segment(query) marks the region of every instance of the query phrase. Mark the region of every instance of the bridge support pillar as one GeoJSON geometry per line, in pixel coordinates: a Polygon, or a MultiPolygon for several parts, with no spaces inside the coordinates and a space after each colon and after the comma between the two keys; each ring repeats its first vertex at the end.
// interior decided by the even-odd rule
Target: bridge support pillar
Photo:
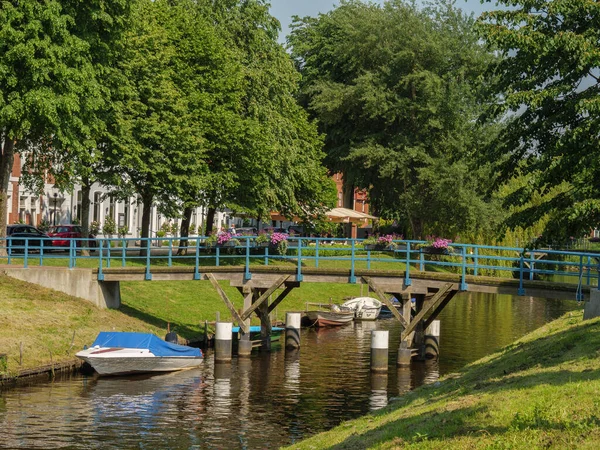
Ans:
{"type": "Polygon", "coordinates": [[[590,288],[590,299],[587,301],[585,301],[584,310],[584,320],[591,319],[600,316],[600,290],[594,288],[590,288]]]}

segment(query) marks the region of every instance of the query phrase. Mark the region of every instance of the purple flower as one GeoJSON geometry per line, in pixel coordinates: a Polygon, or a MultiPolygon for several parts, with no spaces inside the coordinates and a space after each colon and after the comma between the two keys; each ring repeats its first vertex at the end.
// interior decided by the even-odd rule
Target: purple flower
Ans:
{"type": "Polygon", "coordinates": [[[440,249],[447,249],[449,245],[452,241],[448,239],[440,238],[435,238],[435,240],[431,243],[432,247],[440,249]]]}
{"type": "Polygon", "coordinates": [[[232,235],[231,234],[227,232],[222,232],[224,233],[220,233],[217,238],[217,243],[218,245],[222,245],[231,240],[232,239],[232,235]]]}
{"type": "Polygon", "coordinates": [[[288,234],[284,233],[276,232],[271,235],[270,240],[271,244],[276,246],[277,245],[281,242],[287,240],[288,238],[288,234]]]}

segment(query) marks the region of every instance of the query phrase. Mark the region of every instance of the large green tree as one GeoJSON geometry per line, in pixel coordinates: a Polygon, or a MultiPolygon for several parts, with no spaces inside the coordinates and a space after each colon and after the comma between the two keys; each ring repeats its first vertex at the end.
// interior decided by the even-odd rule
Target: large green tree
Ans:
{"type": "Polygon", "coordinates": [[[479,29],[491,48],[502,55],[490,72],[496,81],[493,88],[498,100],[488,109],[485,119],[510,122],[491,147],[490,158],[500,161],[504,179],[512,177],[517,166],[531,180],[511,195],[508,200],[514,205],[521,206],[530,203],[530,207],[520,208],[512,218],[512,224],[530,225],[546,214],[551,215],[546,232],[554,238],[564,238],[587,231],[600,223],[600,144],[598,133],[600,122],[600,3],[590,0],[567,1],[563,0],[502,0],[497,3],[509,9],[484,13],[478,21],[479,29]],[[531,199],[541,194],[545,200],[540,204],[531,204],[531,199]],[[569,188],[557,190],[564,182],[569,182],[569,188]]]}
{"type": "Polygon", "coordinates": [[[136,192],[143,202],[141,238],[150,237],[150,222],[153,203],[157,201],[165,214],[172,217],[191,192],[197,192],[204,187],[207,173],[206,153],[209,147],[206,136],[209,125],[204,118],[214,112],[214,97],[220,95],[219,86],[222,81],[215,73],[224,71],[218,68],[222,60],[223,45],[219,43],[213,26],[189,9],[190,17],[186,17],[185,7],[193,7],[192,2],[180,2],[141,0],[136,5],[133,23],[125,38],[124,51],[119,63],[121,73],[120,86],[116,88],[122,97],[115,99],[116,120],[110,130],[112,139],[105,153],[105,158],[112,174],[120,176],[113,181],[120,193],[136,192]]]}
{"type": "Polygon", "coordinates": [[[481,77],[491,56],[485,52],[472,29],[473,21],[447,2],[421,10],[414,3],[392,0],[382,6],[358,1],[342,1],[339,7],[316,18],[296,18],[289,43],[302,77],[303,100],[311,113],[318,119],[322,132],[326,134],[326,164],[332,172],[343,171],[346,192],[352,194],[354,187],[367,188],[370,202],[377,214],[400,220],[408,236],[416,238],[432,233],[449,235],[486,228],[492,216],[482,181],[487,175],[488,168],[474,165],[474,158],[481,141],[486,139],[477,122],[482,91],[481,77]]]}
{"type": "MultiPolygon", "coordinates": [[[[43,1],[24,0],[17,2],[1,1],[0,14],[0,143],[2,150],[0,165],[0,236],[4,236],[6,231],[8,182],[14,159],[15,150],[21,152],[31,163],[43,165],[48,161],[52,161],[52,166],[56,173],[69,171],[69,163],[74,156],[86,151],[90,143],[85,141],[92,133],[87,118],[100,104],[101,96],[89,52],[89,42],[74,33],[76,25],[72,12],[63,2],[55,0],[43,1]]],[[[98,14],[104,6],[94,2],[88,8],[98,14]]]]}
{"type": "MultiPolygon", "coordinates": [[[[224,206],[259,217],[266,217],[274,209],[290,216],[308,217],[332,205],[336,192],[322,164],[322,141],[315,126],[297,102],[295,95],[298,88],[298,75],[289,56],[277,41],[279,22],[269,14],[268,4],[261,0],[230,1],[214,2],[213,13],[223,35],[232,48],[236,49],[242,69],[242,94],[238,110],[242,126],[234,133],[223,133],[214,139],[226,143],[210,155],[211,172],[216,181],[205,192],[206,204],[211,212],[224,206]]],[[[213,225],[209,213],[208,230],[213,225]]]]}

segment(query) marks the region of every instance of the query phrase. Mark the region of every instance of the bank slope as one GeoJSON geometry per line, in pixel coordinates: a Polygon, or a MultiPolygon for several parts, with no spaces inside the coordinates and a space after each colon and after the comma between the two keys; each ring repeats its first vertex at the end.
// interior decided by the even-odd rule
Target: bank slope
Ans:
{"type": "Polygon", "coordinates": [[[425,386],[410,393],[377,413],[344,423],[334,429],[301,442],[294,447],[300,449],[422,448],[426,449],[509,448],[600,448],[600,319],[582,321],[582,312],[572,312],[524,337],[498,352],[469,365],[460,373],[446,378],[432,386],[425,386]]]}
{"type": "Polygon", "coordinates": [[[65,294],[4,276],[0,276],[0,352],[7,355],[8,371],[0,366],[0,376],[15,376],[22,372],[48,365],[52,363],[58,365],[75,359],[74,354],[84,346],[92,343],[99,331],[130,331],[153,332],[160,336],[164,334],[164,329],[147,323],[139,319],[115,310],[101,310],[88,302],[65,294]],[[22,364],[19,364],[22,350],[22,364]]]}

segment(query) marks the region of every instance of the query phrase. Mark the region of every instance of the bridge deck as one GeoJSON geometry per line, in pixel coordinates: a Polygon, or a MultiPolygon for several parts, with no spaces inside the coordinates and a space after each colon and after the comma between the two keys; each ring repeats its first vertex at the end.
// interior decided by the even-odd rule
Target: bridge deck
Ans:
{"type": "MultiPolygon", "coordinates": [[[[508,278],[466,275],[464,279],[468,292],[475,292],[516,295],[520,294],[533,297],[575,300],[578,292],[582,292],[585,298],[589,298],[590,287],[567,283],[533,280],[523,280],[508,278]]],[[[464,278],[459,274],[432,272],[410,271],[411,284],[406,286],[406,271],[358,269],[354,271],[355,282],[367,284],[362,277],[371,278],[382,289],[388,292],[426,294],[432,289],[437,289],[449,282],[455,284],[454,288],[459,290],[464,278]]],[[[201,266],[200,279],[208,280],[206,274],[212,274],[216,279],[229,281],[232,286],[267,288],[282,274],[296,275],[296,268],[287,266],[252,266],[251,279],[245,280],[246,266],[201,266]]],[[[302,282],[331,283],[348,283],[352,275],[351,270],[347,269],[319,268],[303,268],[302,273],[302,282]]],[[[157,267],[152,269],[152,280],[158,281],[195,280],[195,267],[176,266],[174,267],[157,267]]],[[[104,281],[142,281],[148,279],[145,267],[103,268],[104,281]]],[[[94,273],[98,274],[98,269],[94,269],[94,273]]]]}

